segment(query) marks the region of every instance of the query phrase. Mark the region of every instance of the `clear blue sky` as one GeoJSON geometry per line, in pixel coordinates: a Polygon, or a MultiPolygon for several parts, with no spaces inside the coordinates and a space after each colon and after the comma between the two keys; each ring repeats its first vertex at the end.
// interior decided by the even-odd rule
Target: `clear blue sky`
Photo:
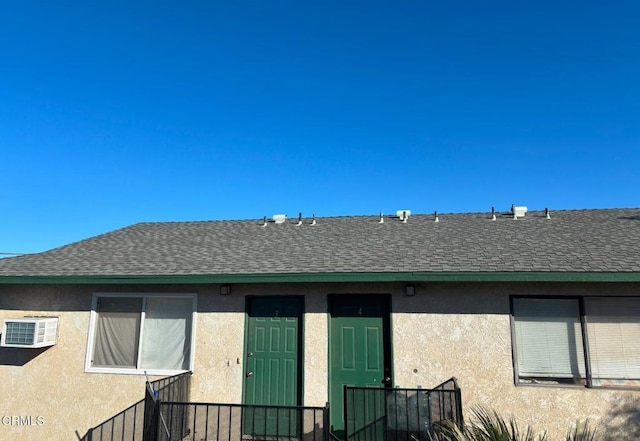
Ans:
{"type": "Polygon", "coordinates": [[[257,219],[279,213],[325,216],[391,213],[407,208],[416,213],[506,210],[514,203],[536,209],[640,207],[640,2],[632,1],[279,1],[54,1],[2,0],[0,6],[0,252],[38,252],[141,221],[257,219]]]}

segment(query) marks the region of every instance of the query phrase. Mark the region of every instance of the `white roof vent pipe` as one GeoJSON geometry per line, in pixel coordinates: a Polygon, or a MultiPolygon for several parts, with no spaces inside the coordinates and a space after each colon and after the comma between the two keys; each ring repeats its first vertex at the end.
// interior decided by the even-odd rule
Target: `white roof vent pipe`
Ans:
{"type": "Polygon", "coordinates": [[[298,217],[298,221],[296,225],[297,226],[301,226],[303,222],[302,221],[302,214],[300,211],[298,217]]]}
{"type": "Polygon", "coordinates": [[[439,222],[438,212],[436,211],[434,211],[434,222],[439,222]]]}
{"type": "Polygon", "coordinates": [[[286,214],[275,214],[277,215],[273,215],[273,219],[274,223],[279,224],[281,224],[285,222],[287,217],[286,214]]]}
{"type": "Polygon", "coordinates": [[[397,210],[396,214],[399,219],[404,223],[406,223],[408,219],[411,214],[411,211],[409,210],[397,210]]]}
{"type": "Polygon", "coordinates": [[[529,209],[525,206],[517,206],[513,203],[511,210],[512,210],[513,218],[516,219],[523,217],[525,217],[526,214],[528,210],[529,209]]]}
{"type": "Polygon", "coordinates": [[[497,219],[495,211],[495,207],[492,207],[491,210],[491,220],[496,221],[494,220],[498,220],[497,219]]]}
{"type": "Polygon", "coordinates": [[[549,208],[545,208],[545,219],[551,219],[550,212],[549,208]]]}
{"type": "Polygon", "coordinates": [[[317,224],[316,218],[314,213],[312,216],[312,218],[311,225],[314,226],[317,224]]]}
{"type": "Polygon", "coordinates": [[[380,212],[379,219],[378,223],[381,224],[385,223],[384,222],[384,216],[382,212],[380,212]]]}

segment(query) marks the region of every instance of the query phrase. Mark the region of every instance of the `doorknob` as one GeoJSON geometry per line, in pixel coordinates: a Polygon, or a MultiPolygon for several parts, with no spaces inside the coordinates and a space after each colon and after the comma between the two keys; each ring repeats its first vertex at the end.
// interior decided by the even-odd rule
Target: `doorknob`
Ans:
{"type": "Polygon", "coordinates": [[[247,378],[253,376],[253,372],[247,372],[246,375],[247,378]]]}
{"type": "Polygon", "coordinates": [[[391,381],[391,378],[387,376],[388,377],[384,377],[384,379],[380,382],[383,383],[387,383],[391,381]]]}
{"type": "Polygon", "coordinates": [[[254,354],[253,352],[249,352],[247,355],[247,357],[251,357],[255,355],[254,354]]]}

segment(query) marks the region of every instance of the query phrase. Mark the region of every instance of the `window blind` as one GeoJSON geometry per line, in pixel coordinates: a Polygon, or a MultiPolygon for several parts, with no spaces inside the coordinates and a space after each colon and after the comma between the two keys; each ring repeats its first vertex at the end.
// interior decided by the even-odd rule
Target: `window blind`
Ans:
{"type": "Polygon", "coordinates": [[[578,379],[584,378],[586,373],[582,340],[579,306],[578,299],[523,299],[517,298],[513,302],[516,340],[517,362],[519,377],[534,378],[578,379]]]}
{"type": "Polygon", "coordinates": [[[640,299],[636,298],[585,298],[585,309],[591,371],[594,384],[599,385],[607,385],[609,381],[626,380],[640,380],[640,299]]]}

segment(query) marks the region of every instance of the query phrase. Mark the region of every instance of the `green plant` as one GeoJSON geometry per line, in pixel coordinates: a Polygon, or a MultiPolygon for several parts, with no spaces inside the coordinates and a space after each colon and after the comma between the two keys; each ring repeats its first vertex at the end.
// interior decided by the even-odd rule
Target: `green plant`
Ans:
{"type": "MultiPolygon", "coordinates": [[[[493,411],[480,407],[473,410],[474,420],[465,429],[463,434],[468,441],[546,441],[546,433],[536,437],[529,426],[524,431],[519,428],[515,418],[511,417],[507,420],[495,411],[493,411]]],[[[454,441],[463,441],[464,439],[458,439],[454,441]]]]}
{"type": "Polygon", "coordinates": [[[592,428],[588,422],[576,424],[576,427],[569,431],[566,436],[565,441],[594,441],[596,438],[596,431],[592,428]]]}
{"type": "MultiPolygon", "coordinates": [[[[546,431],[536,436],[531,428],[520,429],[514,417],[506,419],[496,412],[480,407],[472,409],[473,417],[472,422],[461,428],[453,424],[442,427],[437,436],[431,437],[435,441],[548,441],[546,431]]],[[[595,432],[588,423],[578,425],[567,433],[565,441],[595,441],[595,432]]]]}

